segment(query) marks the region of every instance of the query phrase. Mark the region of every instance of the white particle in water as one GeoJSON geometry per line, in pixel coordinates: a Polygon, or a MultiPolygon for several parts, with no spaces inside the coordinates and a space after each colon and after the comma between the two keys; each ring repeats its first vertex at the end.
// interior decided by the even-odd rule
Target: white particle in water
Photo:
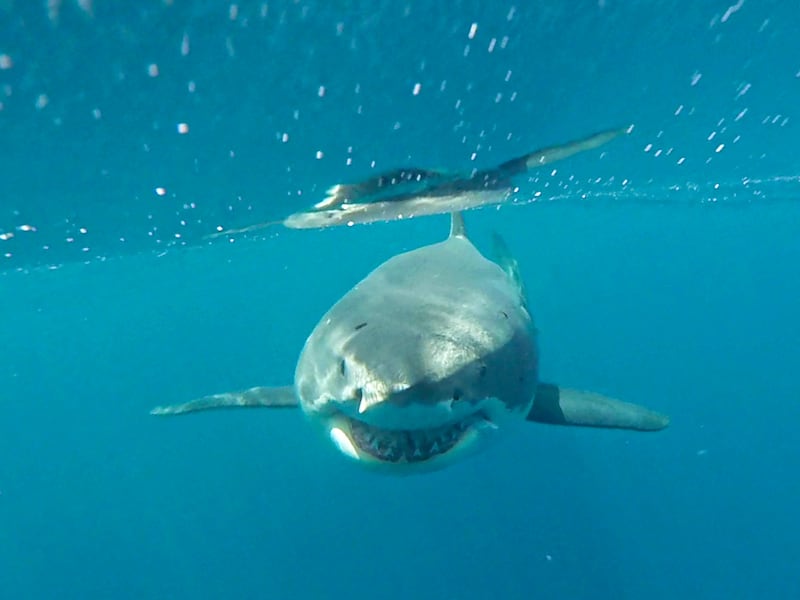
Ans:
{"type": "Polygon", "coordinates": [[[724,23],[730,18],[730,16],[743,7],[744,0],[739,0],[733,5],[729,6],[721,18],[721,22],[724,23]]]}
{"type": "Polygon", "coordinates": [[[742,86],[740,86],[740,89],[737,94],[736,97],[738,99],[749,91],[751,87],[751,83],[747,83],[742,86]]]}
{"type": "Polygon", "coordinates": [[[473,22],[470,27],[468,34],[468,39],[474,39],[475,36],[477,32],[478,26],[477,22],[473,22]]]}

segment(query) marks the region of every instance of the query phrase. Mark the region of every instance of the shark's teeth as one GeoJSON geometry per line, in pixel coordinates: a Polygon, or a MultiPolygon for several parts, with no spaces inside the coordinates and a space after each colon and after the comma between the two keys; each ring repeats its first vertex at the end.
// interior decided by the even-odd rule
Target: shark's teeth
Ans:
{"type": "Polygon", "coordinates": [[[349,419],[351,439],[358,449],[380,460],[390,462],[421,462],[448,452],[457,444],[472,425],[486,419],[480,415],[474,415],[466,420],[433,429],[409,430],[393,430],[376,428],[356,419],[349,419]]]}

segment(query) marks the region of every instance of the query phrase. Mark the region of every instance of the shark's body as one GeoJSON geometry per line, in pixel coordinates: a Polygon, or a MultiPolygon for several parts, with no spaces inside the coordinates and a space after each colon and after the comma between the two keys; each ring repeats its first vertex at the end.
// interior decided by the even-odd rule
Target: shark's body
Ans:
{"type": "Polygon", "coordinates": [[[507,429],[512,422],[535,421],[554,424],[657,430],[666,426],[669,419],[647,409],[595,394],[565,389],[539,381],[536,334],[516,265],[500,241],[501,256],[498,264],[484,258],[466,237],[460,214],[455,214],[448,240],[395,256],[370,273],[327,312],[309,336],[297,363],[294,385],[276,388],[263,387],[202,398],[182,405],[155,409],[153,414],[177,414],[210,408],[241,406],[299,406],[319,424],[342,453],[362,463],[397,472],[438,469],[465,452],[482,447],[484,441],[507,429]]]}

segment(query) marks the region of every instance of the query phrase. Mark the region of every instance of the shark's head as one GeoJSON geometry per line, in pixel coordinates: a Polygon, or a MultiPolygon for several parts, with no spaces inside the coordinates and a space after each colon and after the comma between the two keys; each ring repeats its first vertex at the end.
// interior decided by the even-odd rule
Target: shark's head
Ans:
{"type": "Polygon", "coordinates": [[[529,316],[514,294],[510,293],[499,269],[493,270],[497,277],[485,279],[478,288],[429,287],[425,290],[393,285],[384,278],[378,291],[369,279],[358,285],[326,314],[309,337],[299,359],[295,376],[295,388],[306,413],[320,425],[341,452],[367,466],[380,467],[395,473],[441,468],[466,453],[479,449],[511,420],[522,420],[530,409],[537,377],[535,342],[529,316]]]}

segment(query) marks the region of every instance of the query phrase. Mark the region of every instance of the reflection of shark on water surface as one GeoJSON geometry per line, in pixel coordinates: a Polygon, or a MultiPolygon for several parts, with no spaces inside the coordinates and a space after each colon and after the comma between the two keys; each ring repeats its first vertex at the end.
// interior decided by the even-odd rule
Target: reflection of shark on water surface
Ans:
{"type": "Polygon", "coordinates": [[[390,258],[344,295],[322,318],[308,338],[297,363],[293,386],[252,388],[241,392],[213,395],[176,406],[155,408],[152,414],[167,415],[217,408],[242,407],[301,407],[344,454],[362,463],[396,473],[440,468],[518,422],[528,421],[552,424],[614,428],[648,431],[666,428],[669,418],[643,408],[596,394],[563,388],[539,381],[537,340],[516,263],[498,237],[495,242],[500,256],[497,264],[484,258],[467,238],[460,213],[453,213],[449,239],[390,258]]]}
{"type": "MultiPolygon", "coordinates": [[[[531,170],[598,147],[627,132],[629,127],[600,132],[582,139],[534,151],[491,168],[468,174],[462,174],[411,167],[393,170],[355,184],[338,184],[328,189],[328,196],[308,210],[291,214],[281,222],[284,226],[295,229],[312,229],[405,219],[427,215],[442,214],[504,203],[517,191],[512,179],[531,170]]],[[[218,237],[250,232],[277,224],[269,222],[219,232],[208,237],[218,237]]]]}

